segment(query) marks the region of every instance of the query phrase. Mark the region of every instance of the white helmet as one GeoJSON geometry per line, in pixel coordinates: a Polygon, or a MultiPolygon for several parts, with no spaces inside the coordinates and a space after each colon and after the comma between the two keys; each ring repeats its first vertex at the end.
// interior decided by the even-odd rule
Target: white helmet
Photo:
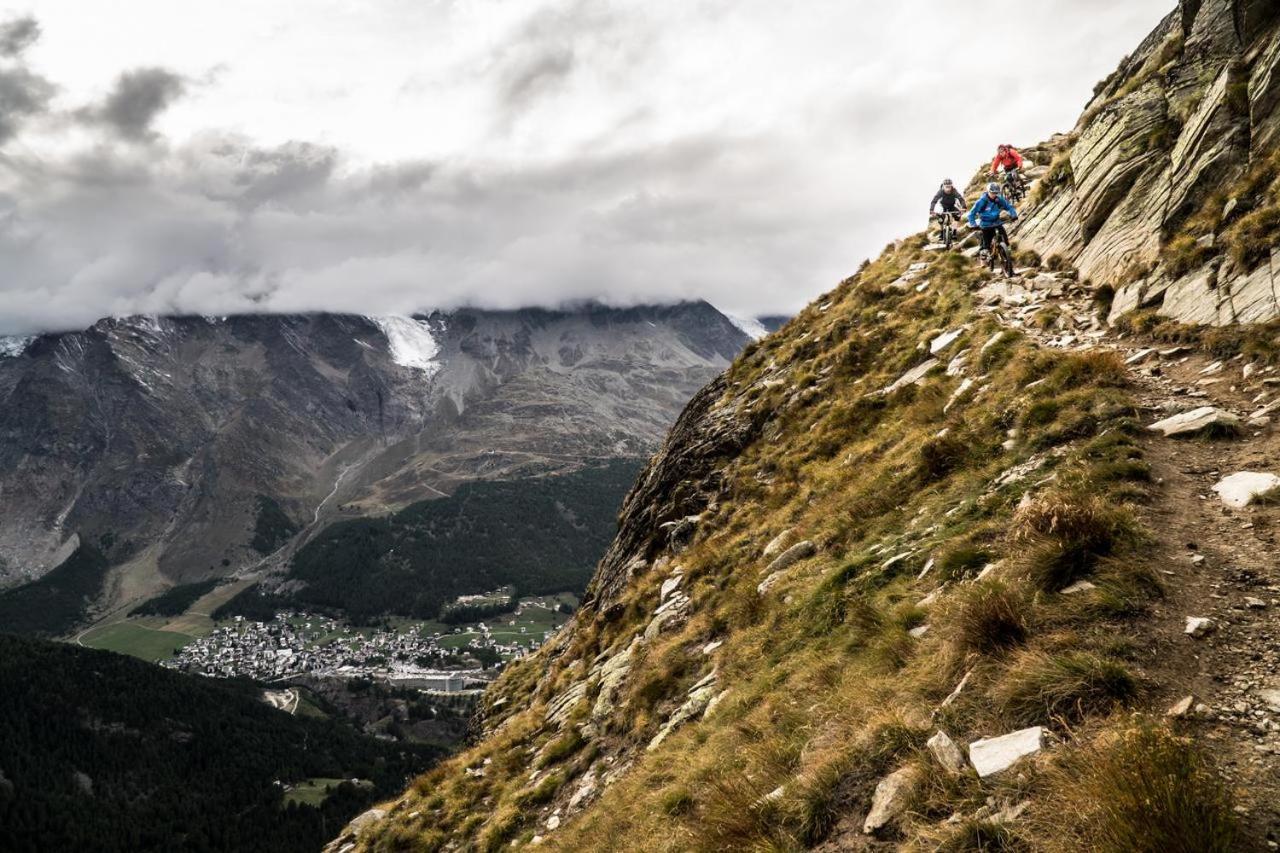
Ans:
{"type": "Polygon", "coordinates": [[[1001,190],[1000,185],[994,181],[987,184],[986,191],[991,194],[999,194],[1001,190]]]}

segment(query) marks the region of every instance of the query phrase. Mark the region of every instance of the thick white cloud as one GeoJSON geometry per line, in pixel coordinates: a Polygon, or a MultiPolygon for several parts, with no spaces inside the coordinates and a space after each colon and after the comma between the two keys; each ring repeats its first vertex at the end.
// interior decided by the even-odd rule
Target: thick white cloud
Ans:
{"type": "Polygon", "coordinates": [[[40,0],[38,26],[14,16],[0,70],[19,106],[0,141],[0,334],[84,326],[103,314],[327,310],[391,313],[470,304],[502,308],[591,298],[617,303],[702,297],[741,315],[795,310],[893,237],[922,227],[925,204],[943,174],[966,179],[997,142],[1031,143],[1073,123],[1092,86],[1172,8],[1172,0],[1046,0],[1032,4],[903,0],[893,4],[822,0],[783,4],[761,0],[563,0],[559,2],[283,0],[180,5],[165,0],[40,0]]]}

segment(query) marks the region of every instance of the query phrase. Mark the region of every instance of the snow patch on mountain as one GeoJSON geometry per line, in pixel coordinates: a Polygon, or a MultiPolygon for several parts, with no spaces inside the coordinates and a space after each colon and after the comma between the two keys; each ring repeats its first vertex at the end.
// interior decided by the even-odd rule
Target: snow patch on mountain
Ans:
{"type": "Polygon", "coordinates": [[[745,318],[721,311],[721,313],[737,328],[754,340],[759,340],[770,334],[765,326],[757,320],[753,318],[745,318]]]}
{"type": "Polygon", "coordinates": [[[30,344],[35,340],[34,336],[0,336],[0,358],[13,357],[18,357],[22,355],[30,344]]]}
{"type": "Polygon", "coordinates": [[[387,339],[392,360],[397,364],[422,371],[429,376],[434,374],[441,366],[436,359],[440,352],[440,348],[427,322],[406,316],[391,316],[369,317],[370,321],[377,325],[387,339]]]}

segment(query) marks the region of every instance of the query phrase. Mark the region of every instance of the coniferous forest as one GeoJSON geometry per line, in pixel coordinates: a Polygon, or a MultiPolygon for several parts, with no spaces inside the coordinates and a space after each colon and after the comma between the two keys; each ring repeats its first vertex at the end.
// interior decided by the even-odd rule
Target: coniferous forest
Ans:
{"type": "Polygon", "coordinates": [[[251,683],[214,681],[174,673],[126,656],[0,634],[0,849],[9,853],[44,851],[316,851],[353,815],[393,793],[442,754],[440,748],[378,741],[335,721],[287,714],[260,701],[261,688],[251,683]],[[373,785],[337,784],[320,806],[285,805],[285,786],[309,779],[366,780],[373,785]]]}
{"type": "Polygon", "coordinates": [[[387,517],[355,519],[331,525],[300,549],[293,559],[289,577],[306,585],[288,597],[264,595],[251,586],[214,613],[216,619],[236,614],[265,621],[279,609],[291,607],[343,612],[355,620],[372,620],[391,614],[432,619],[457,595],[482,592],[511,585],[518,596],[582,590],[616,531],[616,511],[642,465],[639,459],[621,459],[565,475],[514,481],[464,483],[448,498],[420,502],[387,517]]]}

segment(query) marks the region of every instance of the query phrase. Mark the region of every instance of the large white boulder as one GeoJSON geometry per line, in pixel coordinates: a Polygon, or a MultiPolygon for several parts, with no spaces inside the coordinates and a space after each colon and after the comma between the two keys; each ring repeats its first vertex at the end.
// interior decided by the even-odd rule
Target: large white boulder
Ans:
{"type": "Polygon", "coordinates": [[[1231,507],[1242,508],[1253,502],[1257,497],[1270,491],[1280,485],[1280,476],[1267,472],[1252,472],[1244,471],[1227,476],[1214,485],[1213,489],[1224,503],[1231,507]]]}
{"type": "Polygon", "coordinates": [[[1192,435],[1214,427],[1232,429],[1240,425],[1240,417],[1212,406],[1204,406],[1166,418],[1150,425],[1149,430],[1161,433],[1167,437],[1192,435]]]}
{"type": "Polygon", "coordinates": [[[982,739],[972,742],[969,747],[969,759],[980,777],[986,778],[1004,771],[1025,757],[1043,750],[1047,733],[1043,726],[1035,726],[997,737],[982,739]]]}
{"type": "Polygon", "coordinates": [[[794,534],[794,528],[789,528],[776,535],[765,547],[761,555],[766,559],[770,559],[782,551],[794,534]]]}

